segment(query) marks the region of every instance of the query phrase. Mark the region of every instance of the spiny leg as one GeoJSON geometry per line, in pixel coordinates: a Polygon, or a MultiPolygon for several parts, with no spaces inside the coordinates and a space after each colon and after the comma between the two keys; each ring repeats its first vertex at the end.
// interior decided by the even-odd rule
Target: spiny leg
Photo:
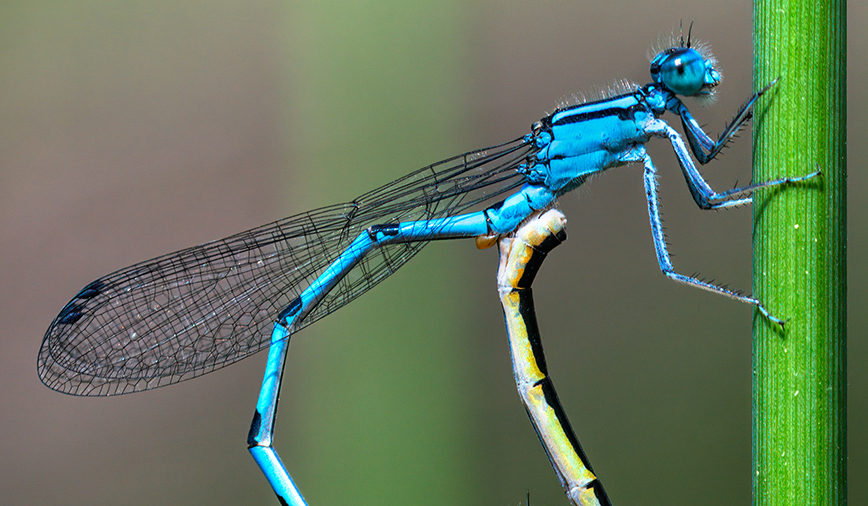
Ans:
{"type": "Polygon", "coordinates": [[[670,258],[661,221],[657,188],[657,172],[650,157],[641,146],[632,151],[624,158],[633,161],[642,161],[644,165],[644,183],[654,246],[660,268],[664,275],[676,281],[729,297],[755,306],[769,320],[782,326],[786,322],[774,316],[756,299],[717,285],[703,281],[697,278],[680,274],[674,271],[670,258]]]}
{"type": "Polygon", "coordinates": [[[726,208],[751,203],[752,199],[749,195],[756,189],[786,184],[802,182],[821,175],[819,166],[817,171],[803,176],[792,178],[784,178],[752,184],[718,193],[713,190],[704,179],[696,167],[680,134],[665,122],[656,119],[647,129],[649,133],[669,139],[674,150],[689,190],[694,200],[699,207],[706,210],[726,208]]]}
{"type": "Polygon", "coordinates": [[[556,210],[550,210],[540,215],[536,215],[512,235],[501,238],[498,244],[500,256],[498,275],[498,288],[506,322],[516,385],[530,419],[571,503],[577,506],[608,506],[610,503],[602,485],[593,472],[587,458],[582,449],[560,404],[552,382],[548,375],[534,308],[531,286],[535,275],[546,255],[566,238],[564,227],[566,221],[563,214],[556,210]]]}
{"type": "Polygon", "coordinates": [[[753,94],[739,109],[729,124],[719,136],[717,141],[712,141],[692,116],[686,106],[680,100],[670,110],[680,116],[684,130],[691,148],[699,163],[704,165],[716,157],[738,131],[753,115],[752,109],[758,99],[777,82],[777,78],[761,90],[753,94]]]}

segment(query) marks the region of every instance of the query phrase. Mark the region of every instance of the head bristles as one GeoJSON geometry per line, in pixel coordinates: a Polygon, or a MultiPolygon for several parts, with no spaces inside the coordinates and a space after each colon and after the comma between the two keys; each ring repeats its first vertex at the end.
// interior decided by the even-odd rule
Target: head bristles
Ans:
{"type": "MultiPolygon", "coordinates": [[[[692,38],[692,28],[693,24],[691,21],[686,40],[684,37],[683,30],[681,26],[676,33],[675,29],[668,33],[662,33],[658,35],[658,39],[656,43],[652,48],[648,55],[649,61],[653,60],[656,56],[673,48],[684,47],[689,47],[697,51],[706,62],[710,62],[712,66],[720,75],[721,81],[723,78],[723,74],[719,67],[717,59],[713,55],[710,44],[699,39],[692,38]]],[[[714,102],[716,88],[704,94],[692,96],[702,107],[707,106],[714,102]]]]}

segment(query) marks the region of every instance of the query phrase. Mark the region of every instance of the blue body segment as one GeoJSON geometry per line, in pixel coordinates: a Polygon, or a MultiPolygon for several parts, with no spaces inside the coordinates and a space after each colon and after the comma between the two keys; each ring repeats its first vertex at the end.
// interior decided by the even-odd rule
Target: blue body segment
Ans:
{"type": "Polygon", "coordinates": [[[649,107],[639,94],[635,93],[576,107],[554,113],[547,122],[551,131],[551,142],[537,154],[537,162],[547,168],[545,184],[559,193],[566,193],[581,184],[587,176],[625,163],[622,159],[622,154],[633,145],[647,142],[649,137],[642,128],[649,114],[649,107]]]}
{"type": "Polygon", "coordinates": [[[673,271],[661,224],[655,168],[643,145],[654,137],[669,139],[690,192],[700,209],[717,209],[750,203],[750,192],[761,187],[800,181],[820,174],[760,183],[719,193],[712,190],[699,173],[693,157],[703,164],[713,159],[751,115],[754,103],[769,87],[754,94],[740,109],[716,142],[706,135],[678,96],[707,97],[721,80],[713,58],[705,50],[692,48],[689,41],[659,53],[651,62],[652,82],[643,86],[629,85],[603,99],[562,108],[533,124],[529,134],[500,145],[460,155],[423,168],[347,203],[296,215],[237,235],[137,264],[99,279],[81,290],[62,310],[47,331],[38,356],[38,375],[47,386],[72,395],[114,395],[150,389],[196,377],[240,360],[266,347],[270,348],[262,387],[247,442],[250,451],[283,504],[306,504],[272,445],[282,373],[291,335],[355,299],[397,270],[429,241],[510,234],[533,213],[554,205],[557,198],[583,184],[589,176],[627,163],[642,163],[654,250],[663,274],[675,280],[754,305],[768,320],[784,325],[756,299],[673,271]],[[660,117],[668,111],[680,117],[687,141],[660,117]]]}

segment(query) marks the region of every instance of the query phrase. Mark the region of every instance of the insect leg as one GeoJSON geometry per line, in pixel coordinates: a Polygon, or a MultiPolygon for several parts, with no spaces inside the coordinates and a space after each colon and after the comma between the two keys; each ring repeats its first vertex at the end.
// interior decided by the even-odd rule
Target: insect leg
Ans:
{"type": "Polygon", "coordinates": [[[732,298],[755,306],[769,320],[782,326],[785,322],[769,313],[759,300],[720,286],[693,277],[680,274],[675,271],[671,262],[661,221],[657,188],[657,172],[649,155],[645,151],[641,146],[634,149],[623,157],[627,161],[641,161],[644,165],[644,183],[654,246],[659,266],[664,275],[673,280],[732,298]]]}
{"type": "Polygon", "coordinates": [[[717,141],[712,141],[692,116],[686,106],[678,100],[670,110],[680,116],[685,133],[691,148],[699,163],[704,165],[713,159],[728,143],[745,123],[750,120],[753,114],[753,107],[760,96],[769,90],[778,80],[775,80],[760,91],[753,94],[739,109],[729,124],[719,136],[717,141]]]}
{"type": "Polygon", "coordinates": [[[750,193],[757,189],[767,187],[800,182],[819,176],[822,172],[818,170],[807,175],[793,178],[783,178],[749,185],[721,192],[715,192],[703,178],[689,154],[688,149],[679,133],[665,122],[658,120],[649,128],[647,132],[669,139],[678,159],[679,164],[690,192],[697,205],[703,209],[718,209],[737,206],[751,203],[750,193]]]}

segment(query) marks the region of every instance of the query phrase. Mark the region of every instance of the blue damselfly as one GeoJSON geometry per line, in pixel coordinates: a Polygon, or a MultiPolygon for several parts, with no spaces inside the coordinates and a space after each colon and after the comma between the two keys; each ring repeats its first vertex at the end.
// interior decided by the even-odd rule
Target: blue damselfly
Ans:
{"type": "MultiPolygon", "coordinates": [[[[693,199],[701,209],[721,209],[750,203],[750,192],[761,187],[801,181],[819,174],[754,184],[718,193],[711,189],[700,174],[693,158],[703,165],[713,159],[751,117],[754,104],[774,83],[749,97],[716,142],[705,133],[678,96],[708,98],[722,79],[706,46],[693,44],[689,36],[655,55],[651,62],[651,83],[641,86],[621,81],[607,96],[594,101],[568,105],[534,123],[529,133],[502,144],[452,157],[421,169],[348,202],[296,215],[246,232],[143,262],[100,278],[83,288],[61,311],[47,331],[37,360],[40,377],[50,388],[73,395],[102,396],[143,391],[200,376],[270,347],[267,368],[248,439],[250,451],[284,504],[305,504],[272,445],[280,383],[290,335],[345,305],[391,275],[431,240],[475,238],[481,248],[516,230],[530,215],[555,205],[558,197],[582,185],[590,176],[618,166],[641,162],[655,251],[662,273],[675,280],[754,305],[764,317],[778,324],[785,323],[754,298],[673,270],[660,221],[655,167],[643,145],[654,136],[670,140],[693,199]],[[660,117],[668,111],[680,117],[686,140],[660,117]]],[[[562,454],[546,446],[553,463],[562,454]]],[[[584,501],[580,495],[569,495],[577,503],[584,501]]],[[[604,493],[592,499],[607,503],[604,493]]],[[[569,428],[563,417],[559,426],[569,428]]]]}

